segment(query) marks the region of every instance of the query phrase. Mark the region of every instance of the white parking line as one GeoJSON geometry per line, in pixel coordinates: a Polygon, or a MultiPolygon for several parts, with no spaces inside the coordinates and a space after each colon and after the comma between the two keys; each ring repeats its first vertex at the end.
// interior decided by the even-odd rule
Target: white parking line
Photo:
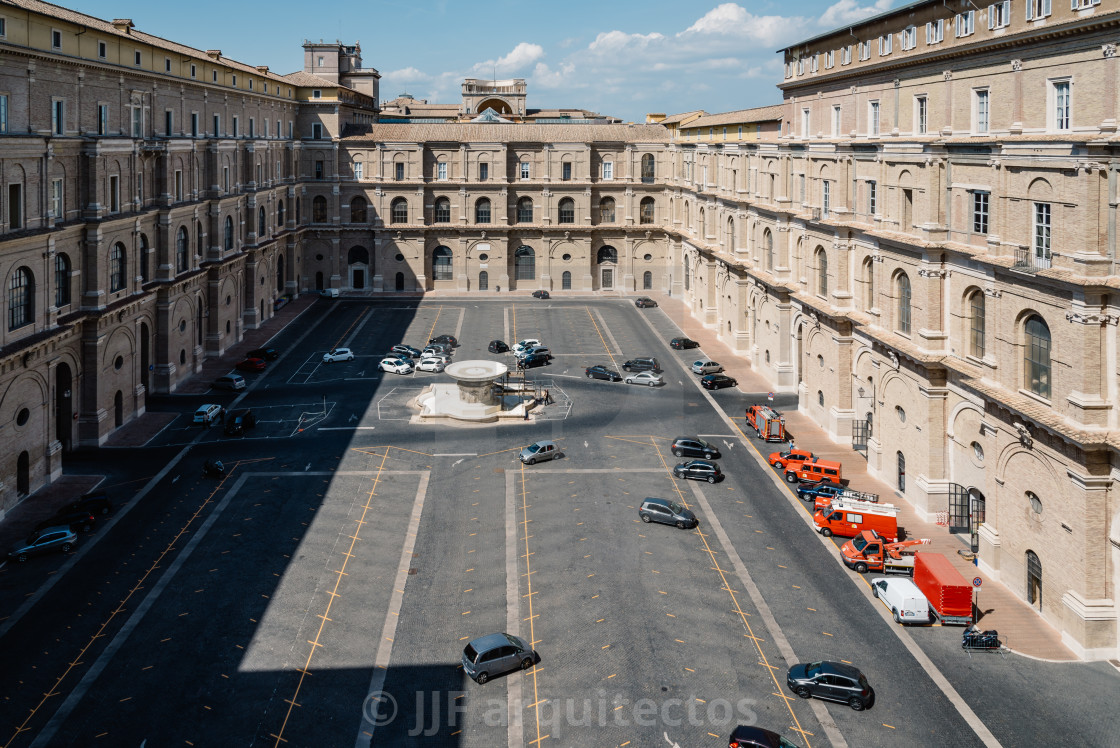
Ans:
{"type": "MultiPolygon", "coordinates": [[[[518,536],[518,524],[516,512],[516,488],[515,481],[520,471],[506,470],[505,524],[505,557],[507,622],[506,632],[520,637],[521,616],[520,611],[519,572],[517,564],[519,547],[518,536]]],[[[508,748],[520,748],[524,745],[523,738],[523,712],[521,694],[522,678],[509,686],[507,692],[507,713],[509,722],[507,730],[507,740],[508,748]]]]}

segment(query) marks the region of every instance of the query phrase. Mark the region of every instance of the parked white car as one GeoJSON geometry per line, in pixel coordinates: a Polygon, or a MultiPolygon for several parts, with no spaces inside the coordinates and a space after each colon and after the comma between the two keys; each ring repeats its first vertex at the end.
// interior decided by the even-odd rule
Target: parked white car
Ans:
{"type": "Polygon", "coordinates": [[[221,406],[216,404],[206,404],[199,407],[195,412],[193,420],[194,423],[208,423],[217,419],[221,411],[221,406]]]}
{"type": "Polygon", "coordinates": [[[440,352],[425,352],[422,356],[422,360],[431,359],[435,359],[441,361],[445,366],[452,361],[450,354],[440,352]]]}
{"type": "Polygon", "coordinates": [[[517,356],[521,356],[527,351],[542,344],[539,339],[525,339],[515,344],[512,348],[512,352],[517,356]]]}
{"type": "Polygon", "coordinates": [[[382,371],[400,374],[409,374],[413,372],[413,366],[411,362],[396,358],[385,358],[380,361],[379,367],[382,371]]]}
{"type": "Polygon", "coordinates": [[[347,348],[337,348],[331,350],[324,354],[322,361],[325,363],[330,363],[340,361],[354,361],[355,355],[351,349],[347,348]]]}
{"type": "Polygon", "coordinates": [[[707,360],[697,360],[691,366],[691,371],[695,374],[703,375],[722,372],[725,369],[718,362],[707,360]]]}
{"type": "Polygon", "coordinates": [[[903,577],[875,577],[870,580],[872,592],[892,613],[895,623],[916,624],[928,624],[931,620],[929,603],[926,597],[911,579],[903,577]]]}
{"type": "Polygon", "coordinates": [[[645,385],[653,387],[663,385],[664,381],[663,377],[659,374],[649,371],[644,371],[628,375],[624,381],[628,384],[645,385]]]}
{"type": "Polygon", "coordinates": [[[421,371],[434,372],[442,372],[446,366],[445,362],[438,358],[432,357],[428,357],[420,360],[417,369],[421,371]]]}

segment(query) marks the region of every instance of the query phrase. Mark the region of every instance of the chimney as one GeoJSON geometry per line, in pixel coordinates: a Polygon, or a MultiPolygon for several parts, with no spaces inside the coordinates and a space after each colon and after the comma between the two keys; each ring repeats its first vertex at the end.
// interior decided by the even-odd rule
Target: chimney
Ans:
{"type": "Polygon", "coordinates": [[[269,66],[265,65],[256,66],[257,71],[263,75],[269,73],[269,66]]]}
{"type": "Polygon", "coordinates": [[[115,19],[110,23],[119,31],[125,34],[129,34],[134,25],[131,19],[115,19]]]}
{"type": "Polygon", "coordinates": [[[206,54],[213,60],[217,60],[222,57],[222,50],[213,49],[211,50],[206,50],[206,54]]]}

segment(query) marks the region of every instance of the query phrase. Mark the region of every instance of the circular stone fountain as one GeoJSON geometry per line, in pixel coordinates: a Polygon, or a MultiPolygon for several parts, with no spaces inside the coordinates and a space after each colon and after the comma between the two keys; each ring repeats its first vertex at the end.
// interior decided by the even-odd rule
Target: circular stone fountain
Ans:
{"type": "Polygon", "coordinates": [[[522,417],[516,408],[510,408],[495,382],[508,373],[508,367],[501,362],[485,360],[473,360],[453,363],[446,367],[445,372],[455,380],[454,384],[438,383],[433,385],[415,400],[420,407],[419,422],[443,419],[472,422],[486,422],[495,421],[502,417],[522,417]]]}

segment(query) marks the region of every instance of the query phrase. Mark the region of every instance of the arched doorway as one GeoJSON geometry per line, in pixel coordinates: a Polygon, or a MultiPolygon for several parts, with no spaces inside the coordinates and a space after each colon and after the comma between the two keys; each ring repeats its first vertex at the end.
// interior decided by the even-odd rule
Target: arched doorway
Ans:
{"type": "Polygon", "coordinates": [[[72,397],[72,373],[68,364],[60,363],[55,369],[55,392],[56,438],[61,444],[64,451],[69,451],[72,435],[73,402],[72,397]]]}
{"type": "Polygon", "coordinates": [[[478,281],[478,291],[488,291],[488,272],[484,270],[479,272],[478,281]]]}
{"type": "Polygon", "coordinates": [[[147,323],[142,323],[140,330],[140,378],[146,392],[151,390],[150,379],[150,333],[147,323]]]}
{"type": "Polygon", "coordinates": [[[405,281],[403,272],[397,272],[395,276],[395,291],[405,291],[405,281]]]}
{"type": "Polygon", "coordinates": [[[123,425],[123,393],[119,389],[114,396],[114,425],[116,429],[123,425]]]}
{"type": "Polygon", "coordinates": [[[651,271],[644,271],[643,276],[643,290],[652,290],[653,286],[653,277],[651,271]]]}
{"type": "Polygon", "coordinates": [[[600,270],[600,288],[606,290],[613,289],[613,285],[614,271],[618,261],[617,250],[611,246],[603,246],[598,250],[597,257],[597,264],[600,270]]]}
{"type": "Polygon", "coordinates": [[[1041,612],[1042,606],[1042,570],[1040,561],[1036,553],[1030,550],[1026,550],[1027,585],[1026,590],[1028,603],[1041,612]]]}
{"type": "Polygon", "coordinates": [[[513,114],[512,107],[504,100],[497,98],[492,98],[482,101],[477,107],[477,112],[480,114],[490,108],[499,115],[506,116],[513,114]]]}
{"type": "Polygon", "coordinates": [[[514,276],[516,283],[514,287],[518,287],[521,281],[530,281],[535,279],[535,253],[533,249],[527,246],[521,246],[514,252],[514,276]]]}
{"type": "Polygon", "coordinates": [[[366,286],[366,280],[369,268],[369,253],[367,249],[361,246],[354,246],[349,250],[347,259],[350,276],[350,288],[357,290],[363,290],[366,286]]]}
{"type": "Polygon", "coordinates": [[[901,451],[897,451],[897,475],[896,475],[898,491],[901,493],[905,493],[906,483],[906,464],[905,457],[901,451]]]}
{"type": "Polygon", "coordinates": [[[318,292],[324,290],[324,275],[322,271],[317,271],[315,277],[315,288],[318,292]]]}
{"type": "Polygon", "coordinates": [[[17,495],[24,496],[30,493],[30,459],[28,451],[22,451],[17,460],[17,495]]]}

